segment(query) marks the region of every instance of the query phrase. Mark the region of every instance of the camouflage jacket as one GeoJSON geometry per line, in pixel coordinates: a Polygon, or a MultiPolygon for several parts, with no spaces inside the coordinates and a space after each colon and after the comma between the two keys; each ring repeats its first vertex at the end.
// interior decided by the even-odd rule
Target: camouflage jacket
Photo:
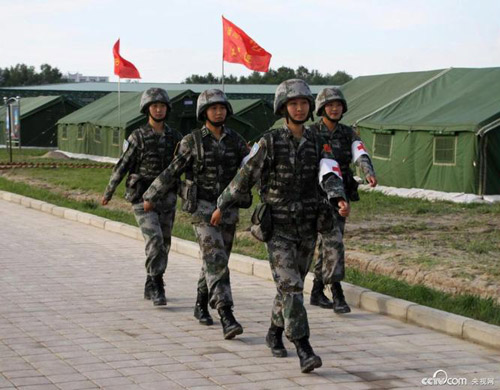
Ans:
{"type": "MultiPolygon", "coordinates": [[[[249,153],[246,143],[240,135],[231,129],[224,127],[222,137],[218,141],[208,128],[204,126],[201,130],[204,153],[204,168],[199,171],[194,167],[197,157],[195,147],[195,140],[192,133],[185,136],[180,143],[177,150],[173,161],[154,181],[142,198],[154,204],[173,186],[178,178],[185,172],[194,174],[194,181],[198,186],[198,194],[205,194],[204,199],[198,198],[197,210],[193,214],[193,222],[209,222],[212,213],[216,207],[216,200],[232,177],[228,181],[226,173],[234,170],[233,176],[239,167],[243,158],[249,153]],[[229,144],[234,145],[236,141],[237,152],[230,151],[229,144]],[[209,191],[213,191],[213,197],[206,197],[209,191]],[[218,155],[215,159],[208,157],[218,155]],[[197,178],[197,174],[204,178],[197,178]]],[[[238,218],[238,209],[232,208],[223,214],[223,223],[236,223],[238,218]]]]}
{"type": "MultiPolygon", "coordinates": [[[[268,160],[269,146],[264,135],[253,147],[248,159],[225,190],[218,199],[217,205],[222,211],[238,200],[240,195],[246,193],[250,189],[262,178],[261,186],[266,187],[267,183],[264,183],[269,176],[270,164],[268,160]]],[[[314,135],[311,129],[306,128],[297,148],[294,144],[293,136],[288,127],[284,126],[283,128],[276,130],[277,136],[289,143],[289,149],[291,152],[289,160],[292,166],[304,163],[297,159],[301,148],[305,148],[307,143],[314,142],[320,143],[318,146],[320,151],[320,155],[314,159],[315,169],[319,172],[320,159],[332,159],[333,155],[327,150],[323,149],[322,139],[314,135]]],[[[325,176],[323,182],[319,184],[317,175],[314,176],[314,183],[309,183],[309,186],[317,186],[321,184],[329,199],[336,199],[341,198],[346,199],[342,181],[339,177],[332,173],[325,176]]],[[[281,199],[274,198],[273,203],[284,205],[291,203],[290,197],[285,196],[281,199]]],[[[316,198],[318,202],[319,192],[314,192],[316,198]]],[[[279,181],[288,179],[285,178],[275,178],[279,181]]],[[[261,198],[267,196],[261,193],[261,198]]],[[[295,190],[290,187],[290,191],[295,190]]]]}
{"type": "MultiPolygon", "coordinates": [[[[136,185],[142,179],[148,181],[146,188],[152,181],[171,160],[177,144],[182,137],[180,133],[172,129],[165,125],[164,133],[160,134],[156,133],[148,123],[133,131],[128,138],[122,154],[119,160],[115,166],[104,194],[106,201],[111,199],[117,187],[126,175],[129,174],[126,185],[127,189],[127,196],[132,186],[136,185]],[[146,150],[144,140],[147,138],[155,143],[154,150],[146,150]],[[153,161],[158,160],[151,163],[145,154],[155,154],[153,161]]],[[[132,200],[128,199],[130,201],[141,201],[139,193],[139,199],[132,200]]]]}

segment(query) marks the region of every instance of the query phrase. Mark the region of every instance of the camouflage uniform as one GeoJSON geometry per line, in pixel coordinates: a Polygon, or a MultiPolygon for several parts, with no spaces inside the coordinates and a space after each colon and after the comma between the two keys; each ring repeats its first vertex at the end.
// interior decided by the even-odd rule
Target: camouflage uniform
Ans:
{"type": "Polygon", "coordinates": [[[146,261],[145,265],[148,275],[152,277],[163,274],[166,270],[171,242],[171,233],[175,216],[176,198],[176,186],[162,199],[153,212],[149,213],[144,212],[142,195],[153,181],[172,160],[175,148],[182,137],[178,132],[165,125],[164,132],[160,134],[154,131],[150,125],[146,124],[138,129],[134,130],[128,138],[125,150],[114,168],[108,185],[105,191],[104,198],[110,200],[117,187],[124,177],[128,174],[126,185],[126,199],[131,202],[135,217],[143,235],[145,242],[146,261]]]}
{"type": "MultiPolygon", "coordinates": [[[[357,190],[358,185],[349,166],[353,161],[359,166],[364,174],[375,177],[374,170],[369,157],[358,135],[349,127],[338,122],[347,110],[347,102],[339,88],[335,87],[326,87],[319,92],[316,99],[316,115],[324,117],[310,127],[328,143],[339,164],[343,179],[344,188],[348,201],[356,201],[360,199],[357,190]],[[343,108],[340,117],[330,118],[324,109],[327,104],[336,101],[340,102],[343,108]],[[330,130],[325,124],[325,120],[335,124],[334,130],[330,130]]],[[[335,208],[331,210],[334,222],[333,229],[318,235],[318,256],[314,269],[315,276],[310,299],[310,303],[324,308],[333,308],[335,313],[347,313],[351,311],[345,300],[340,281],[345,277],[345,253],[343,241],[344,229],[346,220],[335,208]],[[333,302],[329,300],[323,292],[325,285],[331,285],[333,302]]]]}
{"type": "MultiPolygon", "coordinates": [[[[318,257],[314,269],[315,279],[322,280],[325,285],[330,285],[336,282],[343,280],[345,274],[344,259],[344,248],[343,239],[345,223],[346,219],[338,214],[337,210],[333,208],[334,224],[334,228],[329,232],[318,235],[318,257]]],[[[320,119],[316,124],[312,125],[311,129],[317,132],[332,147],[332,152],[340,166],[346,195],[350,201],[355,201],[359,200],[359,196],[357,192],[357,184],[354,179],[353,174],[349,166],[352,161],[351,145],[356,141],[360,141],[359,137],[351,128],[338,122],[333,132],[329,130],[320,119]]],[[[374,170],[370,159],[368,155],[362,155],[355,161],[365,175],[375,176],[374,170]]]]}
{"type": "MultiPolygon", "coordinates": [[[[296,138],[287,124],[283,128],[268,132],[254,145],[248,159],[231,182],[218,199],[218,207],[222,212],[247,192],[260,180],[260,194],[262,202],[267,208],[267,216],[260,219],[269,221],[273,231],[259,237],[266,242],[272,274],[277,290],[272,309],[271,324],[266,337],[266,343],[275,357],[286,357],[287,353],[282,341],[283,332],[295,345],[300,362],[301,372],[306,373],[322,366],[321,358],[315,354],[309,342],[309,326],[303,299],[304,280],[312,260],[323,203],[319,191],[319,183],[331,202],[337,202],[345,197],[341,178],[336,172],[338,165],[333,159],[329,149],[315,133],[306,127],[302,127],[300,139],[296,138]]],[[[283,82],[277,88],[274,101],[274,114],[286,117],[286,123],[293,122],[295,129],[308,120],[299,120],[291,116],[288,110],[288,102],[299,99],[300,106],[303,106],[301,100],[306,98],[309,103],[308,117],[312,116],[314,101],[309,87],[302,79],[291,79],[283,82]]]]}
{"type": "Polygon", "coordinates": [[[177,144],[181,140],[181,135],[164,124],[172,107],[168,94],[165,90],[158,88],[150,88],[142,94],[140,104],[140,112],[148,117],[148,123],[132,132],[124,146],[124,150],[120,159],[114,168],[113,172],[103,198],[103,205],[107,204],[124,176],[128,174],[126,185],[126,199],[131,202],[135,217],[145,240],[146,264],[147,275],[143,298],[152,300],[154,305],[166,305],[166,301],[163,278],[168,262],[168,255],[170,248],[172,227],[175,216],[176,198],[176,188],[172,188],[171,192],[159,203],[154,213],[145,213],[142,196],[144,192],[156,177],[171,161],[177,144]],[[164,110],[162,105],[166,106],[166,113],[164,118],[159,118],[151,113],[150,106],[154,104],[161,104],[155,108],[157,113],[164,110]],[[149,123],[163,123],[163,131],[157,132],[149,123]]]}
{"type": "Polygon", "coordinates": [[[203,264],[198,285],[203,292],[208,290],[210,297],[210,306],[217,309],[233,305],[229,276],[228,261],[233,242],[235,227],[238,220],[238,209],[234,207],[227,208],[223,216],[223,223],[218,226],[211,226],[210,221],[212,214],[216,207],[216,199],[234,176],[241,163],[242,159],[248,154],[248,149],[244,140],[234,131],[224,127],[222,136],[219,141],[214,137],[208,128],[204,127],[201,130],[204,154],[204,160],[203,167],[200,172],[196,172],[195,140],[192,133],[182,139],[175,157],[169,167],[158,176],[144,195],[144,199],[155,204],[175,183],[182,173],[190,171],[194,173],[194,180],[197,185],[197,207],[192,216],[193,225],[202,255],[203,264]]]}

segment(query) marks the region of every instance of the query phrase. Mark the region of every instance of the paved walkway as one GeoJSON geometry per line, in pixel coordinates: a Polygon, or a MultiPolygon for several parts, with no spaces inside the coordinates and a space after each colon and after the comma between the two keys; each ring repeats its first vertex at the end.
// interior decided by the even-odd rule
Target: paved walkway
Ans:
{"type": "Polygon", "coordinates": [[[311,343],[323,360],[324,366],[310,374],[300,374],[297,356],[288,342],[289,358],[272,358],[263,340],[269,324],[270,307],[275,290],[272,282],[235,272],[231,275],[236,316],[245,328],[244,334],[231,341],[223,340],[220,324],[203,328],[192,316],[196,285],[200,264],[197,259],[172,252],[166,278],[166,287],[169,303],[166,308],[156,308],[142,298],[144,275],[142,242],[0,200],[0,389],[92,389],[101,388],[123,390],[139,389],[231,389],[235,390],[272,389],[409,389],[416,388],[500,389],[500,352],[383,316],[355,309],[351,314],[340,316],[315,307],[307,306],[312,332],[311,343]],[[422,381],[433,376],[438,369],[447,371],[450,386],[423,386],[422,381]],[[454,385],[463,377],[468,385],[454,385]]]}

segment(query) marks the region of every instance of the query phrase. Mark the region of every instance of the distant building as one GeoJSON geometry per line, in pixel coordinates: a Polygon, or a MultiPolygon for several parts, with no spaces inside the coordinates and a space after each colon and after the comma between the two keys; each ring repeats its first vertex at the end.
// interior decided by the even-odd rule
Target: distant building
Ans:
{"type": "Polygon", "coordinates": [[[64,76],[68,81],[69,82],[77,83],[90,82],[109,82],[109,77],[105,76],[85,76],[79,73],[68,73],[64,76]]]}

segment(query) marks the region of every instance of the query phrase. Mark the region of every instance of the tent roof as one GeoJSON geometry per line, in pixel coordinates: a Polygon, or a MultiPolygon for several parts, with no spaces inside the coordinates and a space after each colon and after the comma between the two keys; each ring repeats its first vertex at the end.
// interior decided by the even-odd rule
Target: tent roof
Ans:
{"type": "MultiPolygon", "coordinates": [[[[87,91],[116,92],[118,89],[118,83],[114,82],[91,82],[87,83],[67,83],[31,86],[5,87],[1,89],[28,90],[65,91],[87,91]]],[[[152,87],[158,87],[171,91],[182,91],[188,89],[200,94],[203,90],[215,88],[222,89],[221,84],[193,84],[171,83],[122,83],[119,84],[122,92],[141,92],[152,87]]],[[[224,92],[231,94],[267,94],[274,95],[277,85],[251,84],[224,84],[224,92]]],[[[320,90],[327,86],[311,86],[311,90],[315,95],[320,90]]]]}
{"type": "MultiPolygon", "coordinates": [[[[142,93],[138,92],[125,92],[120,94],[120,122],[118,116],[118,93],[114,92],[107,95],[62,118],[58,122],[58,124],[92,123],[99,126],[118,127],[122,127],[127,128],[133,125],[142,119],[145,116],[139,112],[139,106],[142,93]]],[[[174,102],[187,94],[192,93],[189,89],[182,91],[167,91],[172,102],[174,102]]]]}
{"type": "Polygon", "coordinates": [[[231,99],[229,100],[233,109],[234,114],[241,114],[246,112],[262,104],[266,104],[265,100],[259,99],[231,99]]]}
{"type": "Polygon", "coordinates": [[[347,83],[340,87],[344,94],[348,103],[348,111],[344,116],[342,122],[351,125],[361,118],[372,113],[378,109],[389,103],[440,74],[443,70],[437,70],[414,72],[408,72],[388,74],[365,76],[361,76],[347,83]]]}
{"type": "Polygon", "coordinates": [[[500,119],[500,68],[452,68],[438,77],[377,112],[360,121],[359,126],[377,129],[412,130],[426,130],[442,132],[459,131],[467,131],[476,132],[486,125],[500,119]]]}
{"type": "MultiPolygon", "coordinates": [[[[34,114],[44,109],[45,108],[61,102],[64,99],[60,96],[38,96],[40,97],[35,97],[21,98],[21,119],[34,114]]],[[[5,117],[6,107],[0,107],[0,121],[5,121],[5,117]]]]}

